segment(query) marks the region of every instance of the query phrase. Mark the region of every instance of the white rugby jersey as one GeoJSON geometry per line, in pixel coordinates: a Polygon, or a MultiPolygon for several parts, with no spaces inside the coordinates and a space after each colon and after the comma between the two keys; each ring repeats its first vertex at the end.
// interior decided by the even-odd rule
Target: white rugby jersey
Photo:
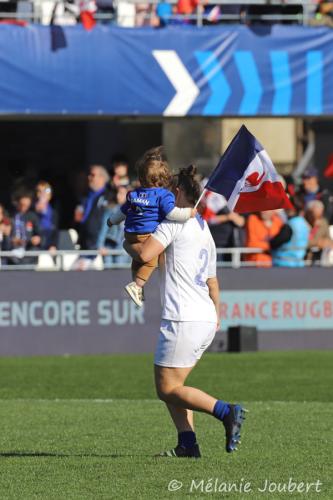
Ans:
{"type": "Polygon", "coordinates": [[[165,256],[160,259],[160,283],[162,306],[162,319],[178,321],[193,321],[216,322],[217,318],[215,307],[209,295],[209,291],[206,282],[208,278],[216,276],[216,250],[214,242],[206,222],[198,216],[190,219],[185,224],[171,221],[165,221],[160,224],[152,236],[160,242],[165,249],[165,256]]]}

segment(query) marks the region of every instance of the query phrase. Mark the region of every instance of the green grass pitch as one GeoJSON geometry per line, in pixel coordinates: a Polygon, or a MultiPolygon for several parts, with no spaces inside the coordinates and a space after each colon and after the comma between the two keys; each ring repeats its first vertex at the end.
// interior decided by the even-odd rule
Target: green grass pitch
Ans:
{"type": "Polygon", "coordinates": [[[152,458],[154,453],[174,446],[176,437],[164,405],[155,399],[152,372],[152,357],[147,355],[16,358],[2,358],[0,364],[0,499],[170,499],[219,497],[244,499],[281,498],[333,499],[332,465],[333,381],[333,352],[291,352],[284,353],[206,354],[188,381],[222,399],[243,402],[249,410],[238,452],[228,455],[224,450],[224,432],[221,424],[211,416],[196,414],[196,429],[203,456],[201,460],[152,458]],[[292,483],[318,483],[307,492],[273,491],[277,487],[283,490],[291,477],[292,483]],[[272,492],[259,492],[269,480],[272,492]],[[246,491],[239,491],[246,482],[251,483],[246,491]]]}

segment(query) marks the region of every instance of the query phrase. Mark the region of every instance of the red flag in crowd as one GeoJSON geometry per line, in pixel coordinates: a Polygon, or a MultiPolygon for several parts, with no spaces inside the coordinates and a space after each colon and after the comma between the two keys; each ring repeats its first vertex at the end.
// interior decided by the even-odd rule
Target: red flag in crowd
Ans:
{"type": "Polygon", "coordinates": [[[80,17],[82,24],[86,30],[90,30],[94,28],[96,24],[96,21],[94,17],[94,13],[96,12],[96,6],[95,1],[89,0],[83,0],[79,2],[80,12],[80,17]]]}
{"type": "Polygon", "coordinates": [[[327,177],[333,177],[333,154],[331,154],[328,159],[328,163],[324,171],[324,176],[327,177]]]}

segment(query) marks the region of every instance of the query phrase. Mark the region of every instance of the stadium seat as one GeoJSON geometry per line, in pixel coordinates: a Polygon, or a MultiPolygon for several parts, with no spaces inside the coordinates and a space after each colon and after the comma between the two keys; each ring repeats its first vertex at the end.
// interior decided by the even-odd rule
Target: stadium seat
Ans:
{"type": "Polygon", "coordinates": [[[104,266],[103,257],[100,255],[98,255],[92,262],[92,269],[97,270],[104,270],[104,266]]]}
{"type": "Polygon", "coordinates": [[[75,248],[78,243],[79,236],[77,230],[73,228],[70,228],[68,231],[68,233],[75,248]]]}
{"type": "MultiPolygon", "coordinates": [[[[66,10],[65,3],[57,2],[50,0],[43,0],[40,5],[41,13],[41,20],[42,24],[46,25],[50,25],[52,17],[54,17],[53,22],[57,25],[75,25],[77,22],[74,15],[66,10]]],[[[73,4],[72,8],[75,9],[75,5],[73,4]]]]}
{"type": "Polygon", "coordinates": [[[72,228],[71,229],[65,230],[60,230],[59,232],[57,244],[57,248],[60,250],[74,250],[79,248],[75,245],[77,245],[78,239],[78,234],[76,230],[72,228]]]}
{"type": "Polygon", "coordinates": [[[48,254],[43,254],[39,255],[37,264],[35,269],[38,271],[53,271],[57,270],[57,267],[52,256],[48,254]]]}
{"type": "Polygon", "coordinates": [[[65,271],[69,271],[75,269],[75,263],[78,261],[79,257],[79,253],[77,253],[73,254],[64,255],[61,257],[57,257],[62,260],[62,270],[65,271]]]}

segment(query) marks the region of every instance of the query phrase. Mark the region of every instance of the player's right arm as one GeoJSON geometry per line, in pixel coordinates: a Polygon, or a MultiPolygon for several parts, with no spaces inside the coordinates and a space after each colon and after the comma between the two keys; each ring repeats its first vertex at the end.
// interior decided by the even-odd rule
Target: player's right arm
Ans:
{"type": "Polygon", "coordinates": [[[131,257],[140,262],[147,262],[159,256],[164,250],[173,240],[176,236],[182,226],[166,221],[160,224],[157,228],[155,232],[142,244],[138,245],[134,248],[125,241],[124,247],[131,257]]]}

